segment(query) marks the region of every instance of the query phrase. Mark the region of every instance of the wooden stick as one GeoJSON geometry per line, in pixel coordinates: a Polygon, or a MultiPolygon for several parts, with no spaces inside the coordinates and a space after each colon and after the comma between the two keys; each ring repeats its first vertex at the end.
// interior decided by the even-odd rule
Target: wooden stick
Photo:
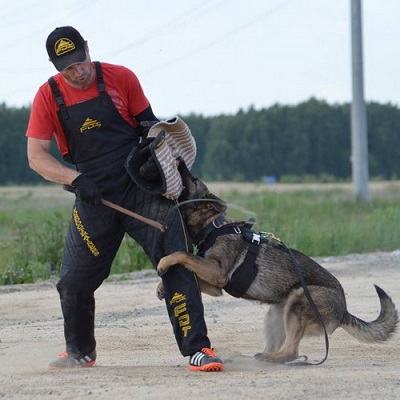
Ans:
{"type": "Polygon", "coordinates": [[[162,232],[165,232],[166,228],[166,227],[158,222],[155,221],[140,215],[129,210],[109,201],[103,199],[102,198],[101,203],[120,212],[132,217],[158,229],[162,232]]]}
{"type": "MultiPolygon", "coordinates": [[[[101,199],[101,203],[120,212],[132,217],[145,223],[158,229],[162,232],[165,232],[166,228],[166,226],[165,226],[160,223],[140,215],[107,200],[101,199]]],[[[70,185],[62,185],[64,190],[68,191],[72,193],[75,193],[75,188],[70,185]]]]}

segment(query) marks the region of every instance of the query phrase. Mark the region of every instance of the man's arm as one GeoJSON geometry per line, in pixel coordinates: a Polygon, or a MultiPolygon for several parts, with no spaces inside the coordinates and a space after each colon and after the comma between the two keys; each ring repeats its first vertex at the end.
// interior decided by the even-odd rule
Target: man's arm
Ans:
{"type": "Polygon", "coordinates": [[[28,137],[27,146],[27,155],[30,168],[32,169],[45,179],[57,183],[70,185],[76,178],[80,174],[76,170],[66,167],[50,154],[49,153],[51,142],[50,140],[45,140],[28,137]]]}
{"type": "Polygon", "coordinates": [[[135,119],[139,124],[136,128],[138,134],[144,138],[146,138],[149,130],[151,126],[157,122],[159,122],[159,120],[154,114],[152,109],[150,105],[146,108],[146,109],[139,114],[134,116],[135,119]]]}

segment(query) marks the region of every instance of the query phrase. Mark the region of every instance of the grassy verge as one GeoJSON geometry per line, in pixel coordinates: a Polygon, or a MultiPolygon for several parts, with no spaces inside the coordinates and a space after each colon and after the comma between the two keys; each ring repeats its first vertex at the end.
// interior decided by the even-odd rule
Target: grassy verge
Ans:
{"type": "MultiPolygon", "coordinates": [[[[60,197],[48,196],[47,188],[43,187],[43,197],[37,196],[38,190],[31,192],[27,190],[16,193],[12,189],[3,191],[0,195],[0,285],[10,284],[29,283],[59,275],[64,238],[67,230],[73,203],[73,195],[66,197],[60,188],[60,197]]],[[[121,246],[113,265],[112,272],[121,274],[152,267],[142,249],[132,239],[124,238],[121,246]]]]}
{"type": "MultiPolygon", "coordinates": [[[[244,192],[237,190],[216,193],[229,203],[228,216],[237,219],[246,219],[254,215],[257,221],[254,230],[272,232],[288,245],[314,257],[394,250],[400,248],[400,193],[398,189],[390,189],[371,196],[371,201],[367,204],[356,202],[350,192],[345,190],[300,190],[289,192],[244,192]]],[[[50,198],[33,196],[29,190],[16,195],[2,194],[0,200],[0,285],[33,282],[39,279],[46,279],[53,275],[58,276],[64,238],[72,206],[72,197],[50,198]]],[[[139,246],[129,238],[125,238],[114,262],[112,272],[121,274],[151,267],[146,256],[139,246]]]]}

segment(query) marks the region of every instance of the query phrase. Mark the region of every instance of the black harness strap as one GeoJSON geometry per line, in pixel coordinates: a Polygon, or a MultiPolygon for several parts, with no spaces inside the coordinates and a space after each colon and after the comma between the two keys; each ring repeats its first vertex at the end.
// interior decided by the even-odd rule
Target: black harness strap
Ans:
{"type": "Polygon", "coordinates": [[[259,243],[250,243],[247,253],[243,262],[234,272],[230,280],[227,284],[223,289],[228,293],[233,296],[239,298],[243,296],[254,280],[258,272],[258,267],[256,261],[260,248],[259,243]]]}
{"type": "Polygon", "coordinates": [[[96,71],[97,77],[97,86],[102,99],[102,105],[106,107],[109,106],[109,97],[104,95],[106,94],[105,88],[105,85],[100,62],[96,61],[94,63],[96,71]]]}
{"type": "Polygon", "coordinates": [[[96,71],[97,77],[97,82],[99,93],[102,94],[105,92],[105,85],[104,81],[101,67],[100,62],[96,61],[94,63],[96,71]]]}
{"type": "Polygon", "coordinates": [[[60,113],[60,118],[64,120],[68,119],[69,117],[63,98],[55,81],[53,77],[50,77],[48,80],[49,83],[55,96],[56,101],[59,107],[60,113]]]}
{"type": "Polygon", "coordinates": [[[214,219],[206,228],[204,233],[207,235],[205,239],[199,247],[199,256],[203,256],[208,249],[212,247],[217,237],[230,234],[241,234],[246,241],[250,242],[246,255],[241,265],[239,265],[232,275],[231,278],[227,284],[223,289],[231,295],[238,298],[243,296],[254,280],[258,272],[258,268],[256,261],[260,247],[260,243],[267,240],[251,230],[251,226],[253,225],[253,221],[242,222],[220,226],[217,226],[223,221],[219,220],[218,223],[214,219]]]}
{"type": "MultiPolygon", "coordinates": [[[[214,227],[204,240],[199,247],[199,256],[204,256],[205,252],[213,246],[217,238],[220,236],[231,234],[236,234],[241,233],[240,227],[236,224],[235,225],[229,224],[230,225],[225,225],[221,227],[217,228],[214,227]]],[[[196,243],[196,241],[193,242],[196,243]]]]}
{"type": "MultiPolygon", "coordinates": [[[[208,244],[207,240],[209,236],[214,230],[219,229],[223,226],[221,224],[225,219],[225,214],[223,213],[214,219],[214,220],[204,227],[205,228],[196,235],[192,237],[193,242],[196,244],[202,243],[203,241],[207,241],[208,244]]],[[[218,235],[216,235],[210,246],[206,245],[201,245],[207,249],[214,243],[215,239],[218,235]]]]}

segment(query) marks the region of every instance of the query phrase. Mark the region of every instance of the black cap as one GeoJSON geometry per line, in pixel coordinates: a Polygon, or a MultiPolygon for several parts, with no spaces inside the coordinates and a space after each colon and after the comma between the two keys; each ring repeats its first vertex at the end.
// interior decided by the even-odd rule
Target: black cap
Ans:
{"type": "Polygon", "coordinates": [[[58,71],[62,71],[73,64],[85,61],[86,57],[86,42],[78,31],[74,28],[70,26],[63,26],[55,29],[48,37],[46,41],[46,48],[50,60],[58,71]]]}

